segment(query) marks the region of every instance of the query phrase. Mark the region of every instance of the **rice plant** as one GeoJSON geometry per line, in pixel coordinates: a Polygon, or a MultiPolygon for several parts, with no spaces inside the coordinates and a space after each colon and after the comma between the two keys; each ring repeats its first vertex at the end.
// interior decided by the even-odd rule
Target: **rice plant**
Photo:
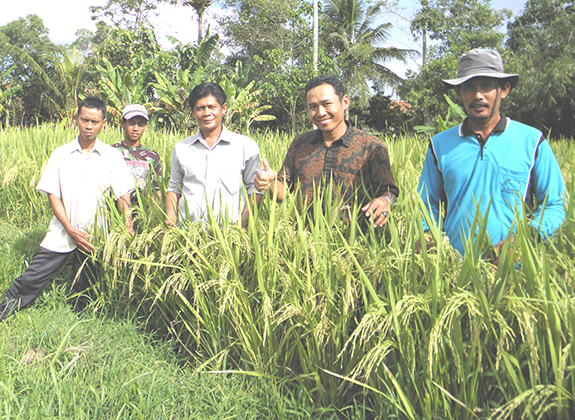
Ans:
{"type": "MultiPolygon", "coordinates": [[[[252,215],[247,228],[214,220],[172,228],[164,225],[164,204],[142,193],[138,211],[139,233],[133,238],[121,229],[121,217],[112,213],[110,234],[98,233],[96,258],[104,266],[102,282],[96,287],[96,306],[147,317],[152,329],[173,336],[179,343],[182,356],[196,361],[212,372],[237,372],[281,378],[293,391],[301,390],[309,401],[321,407],[338,407],[344,417],[361,405],[365,417],[381,418],[436,419],[573,418],[574,414],[575,316],[573,295],[575,242],[573,143],[566,140],[553,144],[567,183],[566,221],[554,237],[542,242],[535,241],[526,219],[528,209],[517,209],[514,244],[509,237],[496,267],[486,257],[492,249],[486,234],[484,219],[478,216],[463,259],[453,250],[420,201],[416,189],[426,149],[426,140],[409,135],[386,141],[401,195],[387,227],[377,230],[364,221],[355,206],[348,221],[341,220],[338,204],[325,197],[314,202],[307,214],[299,211],[295,193],[278,203],[268,197],[252,215]],[[422,218],[427,219],[436,246],[418,255],[414,242],[423,238],[422,218]]],[[[69,139],[73,132],[58,128],[45,131],[40,129],[0,132],[1,178],[7,180],[2,190],[2,217],[13,217],[10,209],[21,208],[37,196],[19,222],[51,215],[46,203],[32,190],[50,151],[35,156],[32,150],[55,147],[69,139]],[[21,177],[8,174],[27,155],[34,155],[21,177]],[[39,139],[41,146],[22,145],[22,135],[39,139]]],[[[278,170],[290,141],[289,137],[267,132],[256,138],[263,156],[278,170]]],[[[162,154],[165,174],[169,174],[171,150],[179,135],[149,129],[143,142],[162,154]]],[[[100,136],[110,143],[116,142],[120,132],[109,128],[100,136]]],[[[160,184],[165,192],[167,177],[160,184]]]]}

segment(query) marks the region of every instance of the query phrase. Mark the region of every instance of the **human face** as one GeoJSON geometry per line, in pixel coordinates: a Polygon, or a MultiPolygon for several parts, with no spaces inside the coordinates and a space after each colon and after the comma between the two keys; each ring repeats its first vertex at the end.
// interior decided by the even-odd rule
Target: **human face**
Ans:
{"type": "Polygon", "coordinates": [[[345,96],[341,99],[330,84],[323,84],[309,90],[306,97],[309,115],[312,121],[324,135],[324,139],[326,135],[331,139],[336,140],[344,134],[347,128],[344,115],[345,111],[349,105],[349,97],[345,96]]]}
{"type": "Polygon", "coordinates": [[[198,100],[194,106],[193,111],[193,116],[203,133],[209,133],[220,128],[222,122],[222,118],[227,108],[226,104],[220,105],[215,97],[211,95],[209,95],[198,100]]]}
{"type": "Polygon", "coordinates": [[[80,140],[86,143],[91,143],[95,141],[99,133],[106,123],[106,119],[104,119],[102,111],[96,108],[92,108],[82,107],[79,113],[76,117],[76,122],[78,126],[80,140]]]}
{"type": "MultiPolygon", "coordinates": [[[[501,88],[498,80],[493,78],[485,77],[476,77],[465,82],[456,89],[456,94],[463,104],[473,129],[487,126],[491,122],[493,117],[498,115],[501,100],[507,96],[510,90],[510,84],[506,82],[505,87],[501,88]]],[[[498,118],[495,118],[494,123],[498,122],[498,118]]]]}
{"type": "Polygon", "coordinates": [[[144,118],[140,116],[136,116],[128,120],[124,120],[121,124],[124,132],[125,143],[129,146],[134,147],[139,146],[141,137],[142,137],[147,127],[148,121],[144,118]]]}

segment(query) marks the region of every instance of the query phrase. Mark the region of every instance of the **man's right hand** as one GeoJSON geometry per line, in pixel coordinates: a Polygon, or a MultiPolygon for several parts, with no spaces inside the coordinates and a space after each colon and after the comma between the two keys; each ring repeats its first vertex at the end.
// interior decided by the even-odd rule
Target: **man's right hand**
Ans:
{"type": "Polygon", "coordinates": [[[271,183],[275,181],[276,177],[276,173],[271,168],[268,163],[267,159],[263,159],[262,163],[263,169],[262,171],[258,172],[254,179],[254,186],[258,192],[263,192],[269,189],[271,183]]]}
{"type": "Polygon", "coordinates": [[[418,254],[422,253],[422,247],[425,246],[426,250],[433,252],[433,247],[435,244],[431,235],[426,233],[424,235],[424,241],[422,245],[422,241],[418,239],[415,244],[415,249],[418,254]]]}
{"type": "Polygon", "coordinates": [[[72,239],[80,249],[90,254],[95,248],[88,240],[89,236],[86,232],[70,227],[67,231],[67,233],[72,239]]]}

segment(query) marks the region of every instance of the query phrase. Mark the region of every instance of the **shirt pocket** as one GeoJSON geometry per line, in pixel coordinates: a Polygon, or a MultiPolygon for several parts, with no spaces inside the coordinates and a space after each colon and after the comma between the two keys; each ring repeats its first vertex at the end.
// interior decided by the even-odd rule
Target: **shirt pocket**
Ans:
{"type": "Polygon", "coordinates": [[[201,185],[205,185],[206,179],[206,163],[200,159],[188,159],[180,165],[183,175],[183,184],[201,185]]]}
{"type": "Polygon", "coordinates": [[[511,196],[509,195],[517,196],[523,198],[526,188],[529,175],[529,171],[518,171],[500,167],[498,173],[498,181],[501,192],[504,196],[511,196]]]}
{"type": "Polygon", "coordinates": [[[223,186],[224,190],[228,195],[233,196],[238,195],[242,186],[240,173],[237,173],[233,171],[228,170],[224,170],[219,172],[219,183],[223,186]]]}

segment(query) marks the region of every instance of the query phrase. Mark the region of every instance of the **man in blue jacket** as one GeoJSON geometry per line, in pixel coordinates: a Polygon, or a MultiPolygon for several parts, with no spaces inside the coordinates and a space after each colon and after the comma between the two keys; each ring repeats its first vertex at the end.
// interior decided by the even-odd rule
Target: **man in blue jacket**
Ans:
{"type": "Polygon", "coordinates": [[[565,218],[563,199],[565,187],[560,169],[549,144],[540,131],[510,119],[499,113],[500,103],[518,83],[518,74],[504,74],[501,56],[495,51],[475,48],[459,57],[457,79],[443,81],[446,86],[454,88],[457,96],[463,104],[467,117],[460,126],[445,131],[434,136],[430,142],[418,188],[423,201],[436,222],[442,217],[444,229],[453,247],[463,255],[465,242],[477,209],[487,218],[487,229],[491,242],[500,249],[512,226],[516,213],[521,214],[521,201],[525,202],[533,213],[531,224],[535,235],[544,238],[552,235],[565,218]],[[545,211],[541,210],[545,201],[545,211]]]}

